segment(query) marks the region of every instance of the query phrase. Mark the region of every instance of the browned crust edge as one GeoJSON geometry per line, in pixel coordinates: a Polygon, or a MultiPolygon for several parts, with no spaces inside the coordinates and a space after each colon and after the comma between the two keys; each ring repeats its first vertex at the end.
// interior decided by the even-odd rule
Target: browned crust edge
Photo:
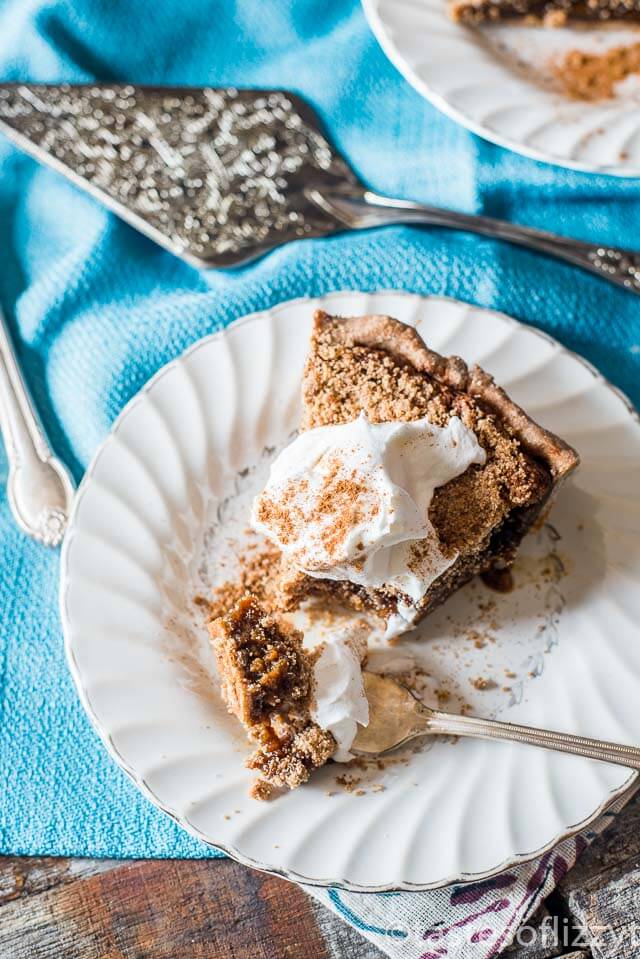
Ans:
{"type": "Polygon", "coordinates": [[[392,317],[374,314],[362,317],[335,317],[320,309],[314,313],[314,332],[318,333],[338,319],[340,323],[332,328],[344,341],[371,348],[384,350],[450,388],[467,394],[508,425],[526,452],[542,462],[549,470],[555,487],[577,468],[580,461],[578,453],[558,436],[540,426],[495,383],[493,377],[477,365],[470,367],[458,356],[444,357],[428,348],[415,329],[392,317]]]}
{"type": "Polygon", "coordinates": [[[612,3],[607,6],[590,6],[588,2],[574,2],[567,6],[555,0],[533,0],[526,5],[526,9],[519,3],[498,3],[491,0],[449,0],[449,15],[453,21],[467,25],[492,24],[507,21],[525,23],[532,26],[553,27],[563,27],[567,22],[586,23],[591,22],[616,24],[621,23],[637,23],[640,19],[640,9],[626,8],[622,2],[612,3]]]}

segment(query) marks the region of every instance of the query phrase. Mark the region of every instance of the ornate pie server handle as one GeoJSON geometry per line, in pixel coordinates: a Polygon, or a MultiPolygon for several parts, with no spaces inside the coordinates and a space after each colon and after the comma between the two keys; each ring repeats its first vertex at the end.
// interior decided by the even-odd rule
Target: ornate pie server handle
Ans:
{"type": "Polygon", "coordinates": [[[0,312],[0,421],[9,467],[7,491],[10,508],[17,523],[25,533],[48,546],[57,546],[62,540],[66,527],[74,492],[73,481],[63,464],[55,457],[50,449],[19,369],[4,320],[0,312]]]}
{"type": "Polygon", "coordinates": [[[370,191],[312,188],[306,191],[308,197],[327,213],[340,220],[351,229],[362,229],[391,224],[420,224],[461,230],[507,241],[566,261],[598,275],[636,294],[640,294],[640,253],[607,245],[590,244],[539,230],[488,217],[471,215],[380,196],[370,191]]]}
{"type": "Polygon", "coordinates": [[[545,748],[640,770],[640,748],[624,745],[558,732],[541,730],[522,725],[493,720],[482,719],[469,716],[456,716],[443,712],[430,710],[424,720],[426,728],[430,733],[478,738],[492,740],[517,742],[545,748]]]}

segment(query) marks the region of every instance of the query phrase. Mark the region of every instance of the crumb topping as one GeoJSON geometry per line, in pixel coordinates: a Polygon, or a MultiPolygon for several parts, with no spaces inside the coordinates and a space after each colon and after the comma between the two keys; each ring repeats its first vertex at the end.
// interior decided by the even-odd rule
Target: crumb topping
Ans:
{"type": "Polygon", "coordinates": [[[235,577],[224,581],[214,588],[210,597],[197,596],[194,602],[208,610],[210,620],[224,617],[240,599],[250,594],[260,602],[269,605],[269,596],[274,584],[274,576],[280,561],[280,550],[273,544],[268,542],[263,544],[248,544],[235,577]]]}
{"type": "Polygon", "coordinates": [[[260,773],[261,781],[266,782],[272,787],[282,787],[295,788],[308,780],[311,772],[326,763],[335,751],[335,741],[330,733],[311,722],[298,727],[295,723],[289,724],[287,728],[281,727],[279,739],[260,745],[247,762],[248,767],[260,773]]]}
{"type": "Polygon", "coordinates": [[[514,507],[525,507],[544,496],[550,485],[550,473],[523,450],[517,437],[494,415],[486,410],[467,393],[452,389],[388,351],[359,343],[345,329],[340,319],[325,317],[315,326],[303,381],[303,428],[349,422],[364,411],[371,422],[412,421],[426,417],[435,425],[443,427],[456,414],[474,433],[488,456],[485,466],[473,465],[463,474],[436,490],[430,508],[429,517],[438,535],[443,551],[463,553],[479,547],[491,532],[514,507]]]}

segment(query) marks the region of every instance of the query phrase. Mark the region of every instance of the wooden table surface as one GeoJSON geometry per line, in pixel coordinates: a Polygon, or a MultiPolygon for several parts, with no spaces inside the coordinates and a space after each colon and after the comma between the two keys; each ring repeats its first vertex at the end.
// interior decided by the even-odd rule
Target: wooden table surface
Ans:
{"type": "MultiPolygon", "coordinates": [[[[290,959],[382,959],[381,952],[293,884],[248,869],[229,860],[131,861],[7,857],[0,859],[0,959],[290,959]]],[[[527,931],[526,945],[514,945],[503,955],[509,959],[548,959],[561,955],[575,959],[640,959],[640,793],[581,857],[540,911],[533,925],[538,932],[527,931]],[[549,915],[557,917],[558,938],[551,933],[549,915]]]]}

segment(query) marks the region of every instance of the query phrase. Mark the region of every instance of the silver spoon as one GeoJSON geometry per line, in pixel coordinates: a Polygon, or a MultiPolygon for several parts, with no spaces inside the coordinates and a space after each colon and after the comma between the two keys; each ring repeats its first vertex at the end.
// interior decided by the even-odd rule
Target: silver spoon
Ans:
{"type": "Polygon", "coordinates": [[[74,484],[68,472],[61,462],[53,455],[19,369],[4,319],[0,310],[0,422],[9,468],[7,491],[10,508],[19,527],[27,534],[45,545],[55,547],[60,543],[64,535],[74,493],[74,484]]]}
{"type": "Polygon", "coordinates": [[[452,735],[502,741],[512,741],[541,747],[640,770],[640,748],[612,743],[564,733],[542,730],[522,725],[468,716],[455,715],[425,706],[405,687],[390,677],[364,672],[364,684],[369,706],[369,726],[360,728],[352,746],[352,753],[363,756],[378,756],[420,737],[428,735],[452,735]]]}
{"type": "Polygon", "coordinates": [[[592,244],[483,216],[475,216],[380,195],[366,189],[325,136],[314,113],[301,98],[285,90],[239,90],[235,88],[146,87],[127,84],[50,85],[11,83],[0,85],[0,129],[23,150],[62,173],[159,244],[195,266],[231,267],[242,264],[288,241],[393,224],[412,224],[456,229],[505,240],[573,264],[640,295],[640,253],[604,244],[592,244]]]}

